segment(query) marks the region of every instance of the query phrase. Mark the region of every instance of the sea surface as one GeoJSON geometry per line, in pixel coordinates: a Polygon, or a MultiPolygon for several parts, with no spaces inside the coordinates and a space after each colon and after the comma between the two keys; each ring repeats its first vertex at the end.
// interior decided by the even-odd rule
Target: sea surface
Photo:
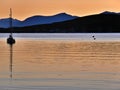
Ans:
{"type": "Polygon", "coordinates": [[[12,46],[13,54],[12,62],[11,63],[10,56],[10,47],[6,42],[6,40],[9,34],[0,34],[0,90],[120,90],[120,38],[120,34],[115,33],[107,34],[102,34],[98,33],[98,34],[93,33],[83,34],[29,34],[24,34],[20,33],[22,34],[13,34],[16,40],[16,43],[12,46]],[[96,38],[96,40],[92,39],[93,34],[96,38]]]}

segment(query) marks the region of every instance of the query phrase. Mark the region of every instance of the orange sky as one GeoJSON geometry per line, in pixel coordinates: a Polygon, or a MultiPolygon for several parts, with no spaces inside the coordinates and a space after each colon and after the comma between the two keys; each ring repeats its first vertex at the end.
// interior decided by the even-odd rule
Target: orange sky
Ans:
{"type": "Polygon", "coordinates": [[[11,7],[13,10],[13,17],[21,20],[25,19],[27,17],[35,15],[53,15],[61,12],[65,12],[69,14],[80,16],[82,16],[98,13],[105,11],[111,11],[120,12],[120,0],[0,0],[0,18],[4,18],[8,17],[9,13],[9,8],[11,7]]]}

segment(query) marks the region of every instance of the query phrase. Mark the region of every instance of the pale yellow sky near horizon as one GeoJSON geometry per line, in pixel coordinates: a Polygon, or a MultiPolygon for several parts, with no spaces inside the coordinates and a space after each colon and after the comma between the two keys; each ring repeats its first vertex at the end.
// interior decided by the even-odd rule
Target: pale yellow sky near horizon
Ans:
{"type": "Polygon", "coordinates": [[[27,17],[35,15],[46,15],[44,16],[52,15],[63,12],[65,12],[72,15],[80,16],[84,16],[92,14],[101,13],[99,12],[107,11],[120,12],[120,0],[0,0],[0,18],[7,18],[9,15],[9,8],[12,8],[13,12],[13,17],[19,19],[19,20],[23,20],[27,17]]]}

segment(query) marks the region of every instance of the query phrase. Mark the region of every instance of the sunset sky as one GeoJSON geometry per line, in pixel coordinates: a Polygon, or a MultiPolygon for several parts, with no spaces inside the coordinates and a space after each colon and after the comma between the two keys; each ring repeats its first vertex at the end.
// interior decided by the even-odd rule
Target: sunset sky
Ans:
{"type": "Polygon", "coordinates": [[[99,13],[105,11],[109,11],[120,12],[120,0],[0,0],[0,18],[7,18],[9,15],[9,8],[12,8],[13,12],[13,17],[19,19],[19,20],[23,20],[27,17],[35,15],[46,15],[44,16],[53,15],[61,12],[65,12],[72,15],[83,16],[89,15],[92,14],[99,13]]]}

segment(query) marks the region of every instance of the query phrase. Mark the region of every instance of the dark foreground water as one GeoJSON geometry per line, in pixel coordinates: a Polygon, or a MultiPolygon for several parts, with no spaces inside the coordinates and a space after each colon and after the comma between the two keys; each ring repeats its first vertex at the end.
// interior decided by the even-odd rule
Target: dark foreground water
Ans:
{"type": "Polygon", "coordinates": [[[10,62],[9,45],[7,45],[5,39],[0,39],[0,90],[120,90],[120,42],[116,41],[112,42],[112,41],[107,42],[103,41],[91,41],[67,40],[42,40],[36,39],[38,40],[32,39],[17,39],[16,43],[13,47],[13,56],[12,71],[11,73],[10,62]],[[12,73],[12,78],[11,76],[12,73]]]}

